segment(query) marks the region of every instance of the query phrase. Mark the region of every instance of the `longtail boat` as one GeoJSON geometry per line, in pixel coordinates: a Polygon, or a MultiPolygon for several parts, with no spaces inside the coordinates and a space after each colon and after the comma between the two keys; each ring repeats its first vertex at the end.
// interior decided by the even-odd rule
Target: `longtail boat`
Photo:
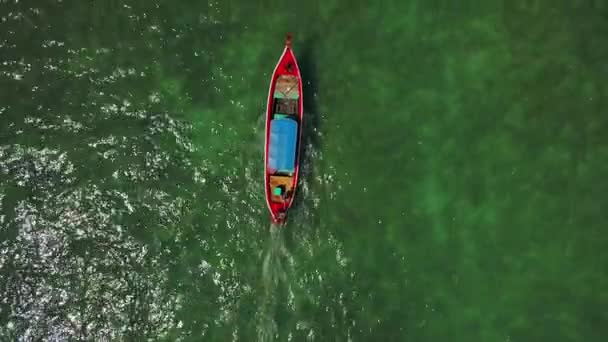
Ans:
{"type": "Polygon", "coordinates": [[[271,218],[272,223],[281,224],[285,222],[288,210],[292,205],[296,190],[298,177],[303,113],[303,104],[301,76],[297,62],[291,47],[291,35],[287,34],[284,49],[272,74],[269,89],[267,105],[265,129],[265,195],[271,218]]]}

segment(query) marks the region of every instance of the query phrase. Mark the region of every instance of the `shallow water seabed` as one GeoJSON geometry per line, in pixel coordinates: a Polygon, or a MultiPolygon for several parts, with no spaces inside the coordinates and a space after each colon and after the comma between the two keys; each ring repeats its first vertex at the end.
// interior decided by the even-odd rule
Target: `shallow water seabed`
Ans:
{"type": "Polygon", "coordinates": [[[475,5],[450,1],[416,1],[358,5],[344,1],[304,2],[194,2],[136,1],[27,4],[13,1],[0,4],[0,260],[0,335],[11,340],[248,340],[601,341],[606,334],[608,287],[604,202],[608,156],[606,106],[607,10],[606,2],[490,1],[475,5]],[[293,44],[304,78],[305,118],[301,181],[295,206],[283,231],[270,230],[263,186],[263,119],[268,81],[288,29],[295,35],[293,44]]]}

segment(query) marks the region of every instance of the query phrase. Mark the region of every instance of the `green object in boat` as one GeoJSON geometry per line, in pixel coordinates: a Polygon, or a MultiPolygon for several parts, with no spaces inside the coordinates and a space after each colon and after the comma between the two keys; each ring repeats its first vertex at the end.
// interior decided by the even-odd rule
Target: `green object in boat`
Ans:
{"type": "Polygon", "coordinates": [[[273,190],[273,195],[277,196],[281,196],[282,192],[282,189],[279,187],[275,187],[273,190]]]}

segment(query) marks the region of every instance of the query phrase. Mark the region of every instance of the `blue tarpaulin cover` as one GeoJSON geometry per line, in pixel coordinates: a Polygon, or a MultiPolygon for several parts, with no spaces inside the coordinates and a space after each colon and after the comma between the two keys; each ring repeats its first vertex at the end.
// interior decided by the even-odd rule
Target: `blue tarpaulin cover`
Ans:
{"type": "Polygon", "coordinates": [[[295,164],[295,159],[297,139],[297,123],[293,120],[285,118],[278,118],[271,121],[270,126],[268,160],[268,167],[277,171],[282,172],[290,173],[294,172],[295,164]]]}

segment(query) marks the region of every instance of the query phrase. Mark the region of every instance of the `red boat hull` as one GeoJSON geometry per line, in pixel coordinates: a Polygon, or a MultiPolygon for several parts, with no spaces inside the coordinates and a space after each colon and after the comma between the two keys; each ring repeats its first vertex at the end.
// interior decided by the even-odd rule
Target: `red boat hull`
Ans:
{"type": "Polygon", "coordinates": [[[271,221],[276,224],[281,224],[285,222],[287,212],[294,200],[299,171],[300,159],[300,151],[303,117],[303,98],[301,77],[298,65],[294,54],[291,48],[291,38],[288,34],[283,52],[273,72],[270,83],[267,102],[265,129],[265,156],[264,160],[265,170],[265,194],[266,200],[270,213],[271,221]],[[273,112],[274,96],[275,89],[278,78],[284,75],[295,76],[297,80],[299,96],[297,100],[297,111],[295,117],[297,118],[298,126],[294,173],[291,180],[291,191],[288,196],[282,202],[278,203],[272,200],[270,185],[270,179],[271,175],[268,165],[270,123],[274,114],[273,112]]]}

